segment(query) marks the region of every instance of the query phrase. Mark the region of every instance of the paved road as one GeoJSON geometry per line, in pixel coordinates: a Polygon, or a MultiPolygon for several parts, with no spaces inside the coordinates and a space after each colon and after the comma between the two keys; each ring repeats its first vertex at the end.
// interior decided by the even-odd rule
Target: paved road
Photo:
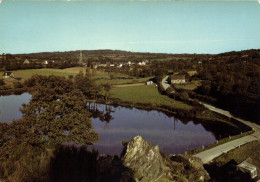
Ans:
{"type": "Polygon", "coordinates": [[[135,83],[131,84],[122,84],[116,85],[112,85],[113,88],[118,87],[127,87],[136,86],[145,85],[145,83],[135,83]]]}
{"type": "Polygon", "coordinates": [[[201,158],[201,159],[203,163],[207,163],[211,161],[222,154],[227,152],[240,146],[253,141],[258,140],[260,139],[260,126],[256,124],[249,121],[243,120],[239,118],[234,117],[230,112],[223,110],[207,104],[203,103],[202,103],[204,106],[210,110],[215,112],[237,120],[252,128],[252,129],[256,131],[253,134],[234,140],[207,150],[202,152],[195,155],[194,156],[201,158]]]}
{"type": "Polygon", "coordinates": [[[169,86],[170,88],[170,85],[169,85],[167,80],[169,76],[165,76],[162,80],[162,85],[165,91],[169,86]]]}
{"type": "Polygon", "coordinates": [[[239,139],[234,140],[223,144],[215,147],[211,149],[206,150],[195,155],[194,156],[201,158],[201,159],[203,163],[207,163],[211,161],[215,158],[219,156],[224,153],[228,153],[227,152],[240,146],[253,141],[258,140],[260,139],[260,132],[256,132],[252,134],[241,138],[239,139]]]}
{"type": "MultiPolygon", "coordinates": [[[[235,140],[228,142],[224,144],[219,145],[213,148],[206,150],[195,155],[194,156],[201,158],[201,159],[203,163],[207,163],[211,161],[222,154],[227,152],[235,148],[240,147],[240,146],[253,141],[258,140],[260,139],[260,127],[258,124],[235,117],[228,111],[203,103],[202,103],[205,107],[212,111],[237,120],[252,128],[255,132],[252,134],[235,140]]],[[[168,76],[167,76],[163,78],[162,83],[163,86],[165,90],[170,86],[167,82],[168,76]]]]}
{"type": "Polygon", "coordinates": [[[257,123],[253,123],[249,121],[248,121],[235,117],[228,111],[222,110],[224,109],[217,108],[213,106],[203,103],[202,103],[204,106],[210,110],[223,115],[228,117],[231,118],[235,119],[246,125],[247,125],[256,131],[259,131],[260,133],[260,125],[255,124],[257,123]]]}

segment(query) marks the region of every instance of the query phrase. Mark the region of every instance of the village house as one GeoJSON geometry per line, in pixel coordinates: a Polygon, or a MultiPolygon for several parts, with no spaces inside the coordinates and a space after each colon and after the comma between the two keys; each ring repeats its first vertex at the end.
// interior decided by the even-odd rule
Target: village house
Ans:
{"type": "Polygon", "coordinates": [[[97,66],[99,67],[107,67],[107,64],[102,63],[97,66]]]}
{"type": "Polygon", "coordinates": [[[24,59],[26,60],[22,63],[25,64],[30,64],[30,61],[28,59],[24,59]]]}
{"type": "Polygon", "coordinates": [[[137,64],[143,66],[146,65],[146,62],[144,61],[140,62],[137,64]]]}
{"type": "Polygon", "coordinates": [[[49,61],[48,63],[48,60],[44,60],[42,64],[47,65],[48,65],[49,61]]]}
{"type": "Polygon", "coordinates": [[[4,72],[3,75],[3,79],[14,78],[14,74],[11,72],[4,72]]]}
{"type": "Polygon", "coordinates": [[[118,68],[122,68],[123,64],[121,63],[120,62],[117,66],[118,68]]]}
{"type": "Polygon", "coordinates": [[[153,83],[153,81],[148,81],[147,80],[146,85],[152,85],[153,83]]]}
{"type": "Polygon", "coordinates": [[[185,75],[171,75],[170,77],[169,75],[169,80],[170,84],[182,84],[186,83],[185,75]]]}

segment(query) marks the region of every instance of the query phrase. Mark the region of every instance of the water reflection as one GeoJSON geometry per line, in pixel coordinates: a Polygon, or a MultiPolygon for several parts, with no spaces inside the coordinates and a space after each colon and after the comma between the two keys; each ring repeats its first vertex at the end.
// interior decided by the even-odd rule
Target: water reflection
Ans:
{"type": "MultiPolygon", "coordinates": [[[[93,125],[101,139],[99,142],[95,143],[94,148],[100,152],[98,153],[114,154],[118,154],[122,151],[122,146],[121,142],[124,140],[128,140],[140,134],[145,140],[149,141],[154,145],[159,145],[160,149],[168,154],[173,153],[184,153],[185,151],[208,145],[215,142],[216,140],[233,135],[238,134],[242,131],[245,131],[245,127],[239,123],[232,125],[224,123],[210,122],[201,122],[197,120],[184,119],[180,119],[164,113],[153,110],[149,111],[132,108],[128,108],[119,106],[117,107],[108,105],[93,103],[87,103],[88,109],[90,111],[93,125]]],[[[19,119],[22,115],[19,110],[23,102],[24,103],[28,103],[31,96],[27,93],[17,96],[13,95],[9,96],[0,96],[0,121],[9,123],[15,119],[19,119]]]]}
{"type": "Polygon", "coordinates": [[[91,115],[92,118],[97,119],[97,118],[102,122],[106,122],[107,124],[111,122],[110,121],[114,119],[111,114],[112,112],[116,112],[112,110],[112,106],[106,105],[102,105],[105,106],[101,109],[102,108],[98,107],[98,104],[92,103],[88,102],[90,103],[87,103],[88,109],[90,111],[91,115]]]}
{"type": "Polygon", "coordinates": [[[124,140],[128,140],[137,135],[141,135],[146,140],[150,141],[154,145],[159,145],[160,149],[168,153],[180,153],[200,147],[208,145],[216,141],[216,138],[213,133],[208,131],[200,124],[195,123],[189,120],[185,121],[180,120],[172,116],[168,116],[161,112],[140,110],[135,108],[115,107],[101,104],[91,103],[89,106],[90,110],[93,114],[92,122],[97,132],[99,133],[101,140],[94,145],[94,148],[98,149],[100,153],[117,154],[121,153],[122,147],[121,142],[124,140]],[[109,115],[110,120],[104,123],[102,119],[105,115],[109,115]]]}

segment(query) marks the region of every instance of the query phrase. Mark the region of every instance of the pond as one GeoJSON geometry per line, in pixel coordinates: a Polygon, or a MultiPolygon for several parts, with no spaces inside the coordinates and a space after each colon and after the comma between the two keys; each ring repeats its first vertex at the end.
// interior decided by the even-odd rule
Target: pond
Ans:
{"type": "MultiPolygon", "coordinates": [[[[149,141],[153,145],[159,145],[160,149],[168,154],[173,153],[184,153],[185,151],[208,145],[213,143],[218,139],[239,133],[242,131],[240,126],[235,125],[231,125],[220,123],[204,123],[202,124],[198,122],[185,119],[179,119],[173,116],[169,116],[161,112],[153,110],[151,111],[142,110],[134,108],[118,107],[94,103],[87,103],[88,108],[92,115],[92,122],[95,129],[100,137],[100,141],[96,143],[93,147],[98,150],[100,154],[119,154],[122,150],[122,142],[123,140],[127,141],[132,138],[138,135],[142,136],[145,140],[149,141]]],[[[14,119],[18,119],[22,116],[18,108],[24,103],[28,103],[30,98],[28,92],[18,96],[13,95],[9,96],[0,96],[0,121],[10,123],[14,119]]]]}
{"type": "Polygon", "coordinates": [[[22,117],[22,115],[19,109],[22,105],[24,103],[29,103],[29,101],[31,97],[31,95],[27,93],[24,93],[20,95],[1,96],[0,97],[0,122],[5,122],[9,123],[13,121],[11,120],[15,120],[18,119],[22,117]]]}

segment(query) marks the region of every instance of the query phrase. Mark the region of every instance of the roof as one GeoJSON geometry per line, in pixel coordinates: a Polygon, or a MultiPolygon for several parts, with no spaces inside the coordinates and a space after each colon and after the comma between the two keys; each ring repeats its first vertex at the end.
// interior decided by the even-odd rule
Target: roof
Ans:
{"type": "Polygon", "coordinates": [[[249,158],[247,159],[238,165],[238,166],[251,172],[251,171],[255,171],[256,170],[256,166],[250,163],[252,162],[251,158],[249,158]]]}
{"type": "Polygon", "coordinates": [[[12,72],[5,72],[4,71],[3,76],[11,76],[12,72]]]}
{"type": "Polygon", "coordinates": [[[185,75],[171,75],[170,78],[172,80],[185,80],[185,75]]]}

